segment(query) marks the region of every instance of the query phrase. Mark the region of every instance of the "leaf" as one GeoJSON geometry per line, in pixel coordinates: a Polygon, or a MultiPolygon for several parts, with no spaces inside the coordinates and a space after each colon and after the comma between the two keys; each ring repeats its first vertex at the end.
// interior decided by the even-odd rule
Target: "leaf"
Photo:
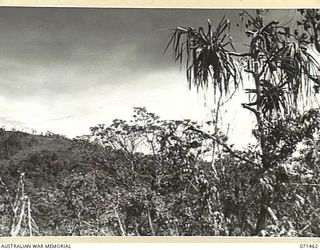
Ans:
{"type": "Polygon", "coordinates": [[[198,30],[191,27],[183,28],[178,26],[172,34],[165,51],[172,45],[173,49],[174,60],[181,65],[185,62],[182,58],[186,57],[186,74],[190,89],[193,84],[198,89],[206,89],[211,78],[214,90],[219,90],[219,93],[224,94],[228,94],[232,83],[235,90],[237,88],[241,79],[240,69],[234,59],[228,55],[229,50],[226,47],[230,45],[233,50],[235,49],[232,43],[232,39],[229,35],[230,29],[230,23],[224,16],[213,32],[210,20],[208,20],[208,30],[206,33],[201,26],[198,30]],[[228,37],[229,37],[229,41],[223,41],[228,37]]]}

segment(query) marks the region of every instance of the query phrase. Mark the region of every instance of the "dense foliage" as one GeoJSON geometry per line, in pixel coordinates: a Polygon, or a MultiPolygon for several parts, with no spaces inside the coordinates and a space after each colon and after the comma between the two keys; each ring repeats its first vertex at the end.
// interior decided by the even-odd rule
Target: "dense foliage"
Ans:
{"type": "MultiPolygon", "coordinates": [[[[304,114],[277,121],[278,125],[270,128],[271,146],[271,154],[278,156],[274,160],[272,169],[264,171],[256,163],[260,153],[256,146],[250,146],[244,151],[234,150],[227,146],[227,137],[220,132],[215,132],[214,125],[210,122],[203,126],[189,120],[162,120],[157,116],[143,108],[135,108],[132,121],[114,120],[110,126],[101,125],[91,128],[91,135],[71,140],[51,134],[47,136],[38,136],[17,132],[1,132],[1,142],[5,149],[1,157],[2,195],[8,190],[8,195],[1,196],[1,204],[2,236],[9,235],[12,230],[12,209],[9,201],[10,197],[23,200],[16,188],[24,186],[23,197],[27,196],[31,204],[30,214],[26,209],[17,235],[29,235],[30,231],[35,235],[200,235],[248,236],[256,235],[255,226],[260,206],[261,192],[267,192],[272,201],[267,208],[266,226],[257,234],[268,236],[319,236],[319,154],[320,146],[319,135],[319,110],[313,110],[304,114]],[[218,142],[218,153],[213,167],[212,160],[212,143],[218,142]],[[23,183],[19,173],[24,173],[23,183]],[[32,220],[30,226],[28,213],[32,220]]],[[[15,220],[20,217],[21,205],[17,210],[15,220]]]]}
{"type": "Polygon", "coordinates": [[[196,29],[192,27],[177,27],[172,34],[166,50],[172,45],[174,58],[181,64],[186,64],[187,79],[189,84],[206,91],[209,84],[213,87],[215,100],[217,100],[216,117],[219,117],[219,109],[222,97],[227,100],[233,97],[235,91],[242,91],[239,87],[243,82],[245,92],[249,97],[246,103],[241,103],[242,107],[254,114],[256,128],[253,133],[257,140],[258,151],[256,165],[261,168],[260,173],[256,178],[263,184],[264,188],[257,191],[260,198],[257,218],[255,224],[255,234],[259,234],[267,225],[267,216],[271,213],[274,197],[272,185],[274,181],[265,175],[275,172],[283,160],[287,160],[290,154],[295,150],[297,145],[304,137],[317,132],[315,124],[319,123],[316,117],[311,123],[307,121],[307,128],[305,128],[306,118],[313,114],[312,105],[316,103],[315,96],[319,91],[320,67],[317,57],[319,56],[319,37],[318,32],[320,27],[319,10],[310,9],[306,10],[298,10],[301,19],[293,23],[281,24],[278,20],[266,21],[265,16],[266,10],[244,11],[240,13],[240,18],[246,29],[244,33],[248,36],[247,48],[239,53],[234,47],[230,32],[231,22],[224,17],[215,29],[209,19],[207,31],[200,27],[196,29]],[[301,130],[287,131],[287,126],[291,126],[295,123],[302,127],[301,130]],[[309,109],[308,114],[300,114],[309,109]],[[245,76],[246,81],[242,81],[245,76]]]}

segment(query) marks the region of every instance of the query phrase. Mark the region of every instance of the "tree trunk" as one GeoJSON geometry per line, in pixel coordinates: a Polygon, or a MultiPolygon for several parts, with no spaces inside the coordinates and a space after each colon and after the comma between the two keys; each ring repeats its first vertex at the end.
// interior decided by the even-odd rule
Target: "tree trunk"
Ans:
{"type": "MultiPolygon", "coordinates": [[[[261,152],[261,158],[263,170],[265,171],[270,168],[270,163],[268,159],[268,152],[266,140],[265,135],[265,129],[264,127],[262,114],[261,107],[262,100],[260,99],[262,98],[260,82],[260,75],[257,71],[256,73],[255,71],[254,76],[255,85],[257,93],[256,104],[256,116],[259,135],[259,140],[261,152]]],[[[260,233],[261,230],[265,227],[267,214],[267,208],[269,200],[266,193],[263,191],[261,191],[260,207],[256,224],[255,233],[256,235],[260,233]]]]}
{"type": "Polygon", "coordinates": [[[264,229],[266,224],[267,206],[267,202],[266,198],[267,198],[265,194],[263,193],[262,192],[260,203],[260,208],[257,220],[255,231],[254,235],[259,235],[259,234],[263,228],[264,229]]]}

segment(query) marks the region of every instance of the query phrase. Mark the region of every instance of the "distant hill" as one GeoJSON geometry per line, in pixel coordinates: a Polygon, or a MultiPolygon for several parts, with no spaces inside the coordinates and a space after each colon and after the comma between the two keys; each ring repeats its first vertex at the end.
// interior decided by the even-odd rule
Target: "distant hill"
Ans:
{"type": "MultiPolygon", "coordinates": [[[[116,190],[127,194],[128,189],[134,189],[141,185],[148,188],[152,177],[142,174],[138,184],[134,187],[131,181],[127,176],[131,170],[126,171],[129,165],[122,152],[113,150],[81,140],[72,140],[55,134],[39,135],[34,135],[18,131],[10,131],[0,130],[0,176],[14,198],[20,173],[25,173],[25,193],[29,196],[31,201],[32,215],[39,229],[38,235],[100,235],[108,235],[119,234],[118,229],[104,233],[100,233],[95,229],[82,229],[86,232],[81,231],[76,221],[74,222],[79,204],[75,204],[80,197],[74,197],[75,192],[84,196],[86,200],[80,202],[90,210],[85,212],[91,213],[86,223],[94,217],[95,221],[99,215],[96,208],[90,206],[98,206],[105,211],[105,202],[98,200],[93,205],[91,199],[101,199],[106,194],[111,194],[110,199],[114,195],[116,190]],[[88,191],[86,185],[94,185],[88,191]],[[142,182],[144,178],[148,184],[142,182]],[[91,205],[84,205],[87,201],[91,205]],[[93,173],[95,179],[91,180],[93,173]]],[[[5,219],[9,210],[8,200],[1,197],[0,202],[6,203],[6,208],[2,215],[5,219]]],[[[2,226],[2,237],[7,235],[9,219],[6,224],[2,226]]],[[[4,194],[4,190],[0,191],[4,194]]]]}
{"type": "Polygon", "coordinates": [[[36,187],[40,187],[44,185],[52,184],[56,183],[57,177],[63,172],[70,170],[70,168],[80,160],[77,150],[73,148],[73,141],[56,135],[43,136],[39,135],[32,135],[27,133],[16,131],[1,131],[0,136],[0,173],[5,181],[12,181],[19,177],[19,173],[24,172],[28,180],[32,180],[32,184],[36,187]]]}
{"type": "MultiPolygon", "coordinates": [[[[312,138],[313,132],[308,126],[301,132],[301,125],[295,133],[283,132],[286,127],[280,127],[286,141],[305,139],[304,144],[297,157],[291,156],[282,161],[276,162],[271,170],[262,173],[257,163],[259,159],[259,150],[253,145],[242,151],[235,150],[227,146],[218,148],[213,163],[202,157],[212,153],[212,142],[218,140],[223,146],[227,139],[223,134],[213,134],[220,139],[215,139],[200,126],[196,127],[192,121],[158,120],[156,116],[139,109],[136,123],[131,124],[121,120],[115,120],[111,126],[99,125],[91,129],[92,135],[73,139],[50,133],[38,135],[17,131],[0,130],[0,236],[16,235],[21,236],[35,235],[44,236],[91,236],[127,235],[193,236],[319,236],[319,150],[319,138],[312,138]],[[258,212],[261,208],[261,191],[272,194],[273,206],[267,208],[266,228],[257,233],[255,227],[258,212]],[[135,146],[139,143],[150,147],[150,153],[139,153],[135,146]],[[290,171],[285,167],[290,165],[290,171]]],[[[314,127],[318,128],[316,119],[312,119],[314,127]]],[[[296,125],[286,126],[292,130],[296,125]]],[[[283,146],[274,148],[282,150],[283,146]]]]}

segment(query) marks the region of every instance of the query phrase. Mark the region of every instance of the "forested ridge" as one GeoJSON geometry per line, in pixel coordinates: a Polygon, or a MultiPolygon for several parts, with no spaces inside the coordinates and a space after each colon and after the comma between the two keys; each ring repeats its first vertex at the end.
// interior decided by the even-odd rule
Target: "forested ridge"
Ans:
{"type": "Polygon", "coordinates": [[[250,145],[244,150],[238,151],[227,146],[227,138],[208,121],[207,125],[203,126],[189,120],[162,120],[157,116],[143,108],[135,108],[132,121],[116,120],[109,126],[101,125],[91,128],[92,134],[71,140],[51,133],[44,135],[33,135],[17,131],[1,131],[0,141],[1,145],[1,235],[65,235],[172,235],[261,236],[319,236],[319,153],[320,149],[319,132],[319,110],[313,110],[298,117],[280,121],[272,136],[275,144],[274,153],[279,157],[274,168],[264,172],[256,163],[259,157],[257,146],[250,145]],[[262,192],[267,192],[273,200],[267,208],[268,213],[264,227],[259,233],[255,231],[262,192]],[[214,164],[211,160],[213,143],[217,143],[218,151],[214,164]],[[297,123],[295,119],[304,119],[304,124],[297,123]]]}

